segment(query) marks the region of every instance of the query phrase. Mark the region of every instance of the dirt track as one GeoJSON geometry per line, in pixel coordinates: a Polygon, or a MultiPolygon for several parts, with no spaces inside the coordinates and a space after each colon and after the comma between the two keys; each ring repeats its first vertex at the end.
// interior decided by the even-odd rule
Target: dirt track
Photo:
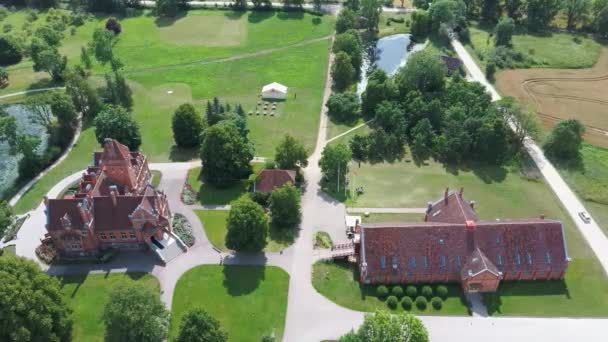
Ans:
{"type": "Polygon", "coordinates": [[[561,120],[571,118],[579,119],[588,128],[584,138],[589,142],[604,147],[608,147],[608,48],[604,48],[601,52],[598,62],[591,69],[523,69],[503,71],[497,75],[496,82],[497,87],[503,95],[515,97],[520,102],[529,104],[536,110],[545,126],[551,127],[561,120]]]}

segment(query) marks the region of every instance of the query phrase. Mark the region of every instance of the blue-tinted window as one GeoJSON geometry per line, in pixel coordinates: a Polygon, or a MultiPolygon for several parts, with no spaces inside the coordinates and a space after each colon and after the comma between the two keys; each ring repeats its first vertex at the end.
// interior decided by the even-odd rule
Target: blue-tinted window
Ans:
{"type": "Polygon", "coordinates": [[[502,257],[499,253],[497,256],[497,265],[501,266],[502,264],[502,257]]]}
{"type": "Polygon", "coordinates": [[[381,256],[380,259],[380,266],[381,268],[385,268],[386,266],[386,258],[385,256],[381,256]]]}
{"type": "Polygon", "coordinates": [[[519,253],[518,252],[515,256],[515,260],[517,265],[520,265],[521,263],[521,257],[519,253]]]}
{"type": "Polygon", "coordinates": [[[456,260],[455,260],[457,268],[458,267],[462,266],[461,265],[461,258],[460,256],[456,256],[456,260]]]}
{"type": "Polygon", "coordinates": [[[441,267],[445,267],[446,265],[446,257],[442,255],[441,257],[440,255],[440,263],[441,267]]]}
{"type": "Polygon", "coordinates": [[[548,251],[545,256],[545,260],[547,264],[551,264],[551,257],[548,251]]]}
{"type": "Polygon", "coordinates": [[[398,259],[397,256],[392,256],[392,264],[393,268],[397,268],[398,263],[398,259]]]}
{"type": "Polygon", "coordinates": [[[427,267],[427,260],[426,256],[422,256],[422,267],[426,269],[427,267]]]}
{"type": "Polygon", "coordinates": [[[530,266],[532,263],[532,258],[530,253],[528,252],[526,255],[527,262],[530,266]]]}
{"type": "Polygon", "coordinates": [[[413,255],[410,259],[410,266],[413,270],[414,269],[416,268],[416,259],[413,255]]]}

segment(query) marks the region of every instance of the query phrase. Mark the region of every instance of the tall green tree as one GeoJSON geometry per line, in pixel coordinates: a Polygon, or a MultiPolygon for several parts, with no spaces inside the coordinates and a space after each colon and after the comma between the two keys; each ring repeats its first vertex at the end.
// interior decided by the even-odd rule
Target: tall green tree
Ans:
{"type": "Polygon", "coordinates": [[[517,21],[522,16],[522,12],[524,7],[524,2],[521,0],[505,0],[504,5],[508,16],[513,19],[517,21]]]}
{"type": "Polygon", "coordinates": [[[75,107],[78,112],[82,113],[83,118],[90,119],[94,118],[101,109],[101,101],[96,91],[79,72],[69,67],[64,74],[65,80],[66,93],[70,96],[75,107]]]}
{"type": "Polygon", "coordinates": [[[203,123],[200,114],[196,112],[196,110],[192,104],[188,103],[184,103],[177,108],[173,116],[172,123],[173,136],[177,146],[181,147],[190,148],[196,147],[200,145],[201,137],[203,130],[203,123]]]}
{"type": "Polygon", "coordinates": [[[571,30],[576,28],[576,24],[578,23],[589,15],[592,5],[591,0],[563,0],[563,4],[564,10],[566,14],[567,20],[567,29],[571,30]]]}
{"type": "Polygon", "coordinates": [[[226,342],[228,339],[228,334],[220,327],[220,322],[204,310],[201,308],[194,308],[185,313],[180,324],[179,332],[175,342],[226,342]]]}
{"type": "Polygon", "coordinates": [[[351,152],[353,160],[357,161],[360,168],[361,162],[365,162],[368,159],[370,142],[367,136],[356,135],[349,141],[349,145],[351,152]]]}
{"type": "Polygon", "coordinates": [[[410,150],[414,161],[418,165],[430,158],[434,149],[434,145],[435,135],[431,124],[427,117],[417,123],[411,130],[412,141],[410,143],[410,150]]]}
{"type": "Polygon", "coordinates": [[[532,31],[539,31],[547,29],[552,21],[559,11],[562,3],[561,0],[527,0],[527,26],[532,31]]]}
{"type": "MultiPolygon", "coordinates": [[[[1,239],[4,235],[7,229],[13,224],[14,220],[13,212],[12,211],[12,207],[6,201],[0,200],[0,237],[1,239]]],[[[0,138],[1,140],[2,136],[0,133],[0,138]]]]}
{"type": "Polygon", "coordinates": [[[95,127],[95,134],[97,141],[102,146],[106,138],[115,139],[129,147],[130,151],[137,151],[141,144],[141,136],[138,123],[134,120],[129,112],[122,107],[118,106],[108,105],[96,116],[94,121],[95,127]]]}
{"type": "Polygon", "coordinates": [[[121,68],[122,64],[114,54],[113,47],[115,43],[115,36],[113,32],[101,28],[97,28],[93,33],[92,39],[89,43],[89,48],[93,53],[97,61],[103,65],[110,64],[113,70],[117,70],[121,68]]]}
{"type": "Polygon", "coordinates": [[[481,8],[481,17],[484,22],[489,23],[496,23],[500,17],[501,13],[500,0],[483,0],[481,8]]]}
{"type": "Polygon", "coordinates": [[[374,31],[374,32],[378,30],[378,26],[380,18],[380,14],[382,11],[382,3],[378,0],[360,0],[360,15],[366,20],[364,25],[367,30],[371,32],[374,31]]]}
{"type": "Polygon", "coordinates": [[[583,135],[585,132],[585,126],[579,121],[574,119],[570,119],[559,122],[553,129],[544,144],[543,147],[545,153],[551,160],[568,163],[578,162],[580,158],[580,150],[582,146],[583,139],[583,135]]]}
{"type": "Polygon", "coordinates": [[[411,18],[411,24],[410,31],[414,38],[418,40],[426,37],[431,31],[431,19],[428,11],[421,10],[417,10],[412,13],[411,18]]]}
{"type": "Polygon", "coordinates": [[[342,190],[345,186],[346,175],[348,174],[348,163],[352,156],[351,151],[343,144],[341,143],[336,145],[326,145],[323,151],[321,159],[319,161],[319,165],[325,182],[329,184],[339,186],[342,190]]]}
{"type": "Polygon", "coordinates": [[[38,264],[25,258],[13,257],[1,257],[0,265],[0,341],[23,341],[44,342],[49,341],[66,342],[71,340],[72,326],[71,313],[60,290],[60,285],[57,278],[49,276],[40,270],[38,264]]]}
{"type": "Polygon", "coordinates": [[[341,338],[339,342],[401,342],[405,341],[412,342],[429,342],[428,332],[420,320],[413,315],[408,313],[392,314],[385,311],[377,311],[372,314],[366,314],[363,324],[355,331],[352,331],[341,338]]]}
{"type": "Polygon", "coordinates": [[[333,46],[333,52],[337,53],[341,51],[345,52],[350,58],[356,75],[358,75],[361,68],[362,62],[363,49],[361,40],[359,34],[356,30],[350,30],[346,32],[336,35],[333,46]]]}
{"type": "Polygon", "coordinates": [[[290,169],[292,170],[298,168],[297,164],[305,168],[308,164],[308,154],[302,142],[294,138],[293,136],[286,134],[276,148],[275,157],[275,161],[281,169],[290,169]]]}
{"type": "Polygon", "coordinates": [[[265,247],[269,229],[268,217],[260,205],[251,200],[249,196],[243,196],[233,202],[226,222],[227,226],[226,243],[226,247],[236,251],[255,252],[259,252],[265,247]]]}
{"type": "Polygon", "coordinates": [[[337,90],[342,91],[349,87],[355,80],[356,75],[356,71],[353,66],[350,56],[344,52],[340,51],[335,55],[335,59],[331,70],[331,74],[333,81],[334,86],[337,90]]]}
{"type": "Polygon", "coordinates": [[[608,37],[608,5],[606,5],[598,11],[594,20],[597,32],[603,37],[608,37]]]}
{"type": "Polygon", "coordinates": [[[347,7],[340,11],[336,20],[336,33],[340,34],[352,29],[356,29],[357,25],[357,18],[356,13],[352,10],[347,7]]]}
{"type": "Polygon", "coordinates": [[[105,102],[114,105],[121,106],[130,111],[133,106],[133,102],[132,91],[126,80],[122,74],[119,70],[114,70],[113,72],[105,75],[106,86],[103,92],[105,96],[105,102]]]}
{"type": "Polygon", "coordinates": [[[187,8],[187,0],[156,0],[156,15],[160,17],[172,17],[176,16],[178,12],[187,8]]]}
{"type": "Polygon", "coordinates": [[[410,91],[418,91],[422,93],[438,92],[442,90],[445,84],[446,68],[444,64],[437,55],[426,51],[421,51],[412,54],[409,58],[407,64],[399,70],[395,78],[395,81],[401,95],[405,95],[410,91]]]}
{"type": "Polygon", "coordinates": [[[243,136],[234,124],[230,122],[221,122],[208,128],[205,132],[201,148],[202,173],[205,179],[213,185],[219,187],[226,187],[241,179],[248,177],[252,171],[250,163],[253,158],[254,148],[246,136],[243,136]]]}
{"type": "Polygon", "coordinates": [[[326,104],[328,111],[328,115],[333,119],[339,122],[352,122],[359,117],[359,98],[357,94],[353,92],[345,92],[343,93],[335,93],[330,96],[326,104]]]}
{"type": "Polygon", "coordinates": [[[50,25],[41,25],[43,26],[38,27],[34,33],[34,37],[40,39],[50,46],[57,48],[61,43],[62,38],[63,40],[63,32],[56,30],[50,25]]]}
{"type": "Polygon", "coordinates": [[[271,221],[272,225],[278,228],[292,230],[298,227],[301,221],[301,195],[299,190],[294,186],[290,184],[286,184],[273,190],[269,200],[270,204],[269,206],[271,217],[271,221]]]}
{"type": "Polygon", "coordinates": [[[42,47],[38,50],[33,50],[31,56],[33,63],[33,67],[34,71],[44,71],[48,73],[55,82],[59,82],[63,80],[63,75],[67,65],[67,57],[61,56],[56,48],[45,44],[39,46],[42,47]]]}
{"type": "Polygon", "coordinates": [[[106,340],[113,341],[156,342],[162,342],[167,338],[170,319],[170,315],[161,301],[158,292],[154,291],[139,283],[132,282],[115,285],[110,292],[108,301],[105,305],[102,316],[106,329],[106,340]]]}
{"type": "Polygon", "coordinates": [[[19,63],[22,58],[22,47],[16,37],[8,35],[0,35],[0,66],[4,66],[19,63]]]}
{"type": "Polygon", "coordinates": [[[498,105],[499,111],[503,114],[504,122],[511,123],[514,130],[514,135],[516,139],[517,147],[521,149],[527,136],[533,139],[536,139],[540,131],[539,123],[535,114],[523,108],[511,97],[506,97],[499,101],[498,105]]]}
{"type": "Polygon", "coordinates": [[[370,119],[374,118],[376,113],[376,109],[379,103],[386,100],[391,100],[397,96],[397,90],[393,82],[393,79],[388,77],[384,71],[378,68],[369,75],[366,88],[361,96],[361,111],[365,118],[370,119]]]}
{"type": "Polygon", "coordinates": [[[511,46],[512,39],[513,33],[515,29],[515,25],[513,19],[509,18],[502,18],[498,23],[495,28],[495,46],[511,46]]]}
{"type": "Polygon", "coordinates": [[[80,60],[85,69],[90,70],[92,67],[92,63],[89,52],[85,46],[82,46],[81,49],[80,60]]]}

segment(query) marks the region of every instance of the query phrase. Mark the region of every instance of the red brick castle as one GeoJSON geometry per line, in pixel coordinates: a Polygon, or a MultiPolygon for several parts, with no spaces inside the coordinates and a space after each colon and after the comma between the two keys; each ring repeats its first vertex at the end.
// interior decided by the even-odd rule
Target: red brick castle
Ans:
{"type": "Polygon", "coordinates": [[[103,250],[111,248],[126,250],[142,250],[150,248],[165,262],[187,250],[185,245],[172,231],[171,221],[172,217],[166,195],[150,185],[151,175],[146,158],[142,153],[129,151],[127,147],[112,139],[105,139],[103,152],[94,152],[93,163],[83,174],[76,194],[62,199],[45,199],[47,220],[46,227],[48,234],[61,255],[69,257],[88,256],[96,255],[103,250]]]}

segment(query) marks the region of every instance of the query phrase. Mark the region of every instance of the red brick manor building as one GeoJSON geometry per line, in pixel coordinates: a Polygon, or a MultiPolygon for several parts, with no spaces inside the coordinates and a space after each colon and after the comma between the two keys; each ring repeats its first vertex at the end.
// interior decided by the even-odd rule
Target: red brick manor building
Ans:
{"type": "Polygon", "coordinates": [[[381,223],[360,225],[355,236],[355,254],[359,267],[361,282],[375,284],[402,283],[438,283],[456,282],[461,284],[465,292],[494,292],[501,281],[522,280],[563,279],[569,263],[563,226],[561,222],[540,217],[536,219],[480,221],[474,209],[475,203],[464,201],[462,190],[457,193],[446,191],[442,199],[428,205],[425,216],[425,222],[411,223],[381,223]]]}
{"type": "Polygon", "coordinates": [[[88,167],[81,177],[79,187],[75,195],[60,199],[45,199],[47,220],[46,227],[48,234],[61,255],[69,257],[93,256],[106,249],[112,248],[124,250],[142,250],[150,248],[165,262],[187,250],[186,246],[172,231],[172,215],[166,195],[151,185],[151,173],[145,156],[138,152],[130,152],[127,147],[112,139],[105,139],[103,151],[93,153],[93,165],[88,167]]]}

